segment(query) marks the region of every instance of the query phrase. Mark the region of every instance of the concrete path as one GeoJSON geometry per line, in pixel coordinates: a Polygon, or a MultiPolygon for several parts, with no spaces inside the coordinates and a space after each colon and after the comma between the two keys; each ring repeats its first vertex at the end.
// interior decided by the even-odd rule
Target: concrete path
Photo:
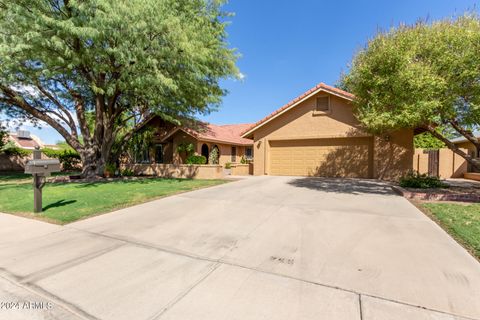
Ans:
{"type": "Polygon", "coordinates": [[[407,201],[391,192],[387,185],[372,181],[277,177],[255,177],[158,200],[61,227],[0,213],[0,304],[0,319],[140,319],[213,320],[300,319],[397,320],[412,319],[427,320],[480,319],[480,264],[442,230],[407,201]]]}

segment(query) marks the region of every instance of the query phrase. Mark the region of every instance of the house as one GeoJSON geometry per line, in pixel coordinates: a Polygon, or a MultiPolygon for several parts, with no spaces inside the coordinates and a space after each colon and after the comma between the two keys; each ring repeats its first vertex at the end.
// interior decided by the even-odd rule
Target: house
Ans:
{"type": "Polygon", "coordinates": [[[241,133],[251,126],[250,124],[214,125],[215,124],[202,123],[195,129],[177,126],[156,116],[150,119],[144,126],[153,129],[153,135],[151,147],[139,151],[134,157],[131,162],[142,164],[184,164],[187,156],[185,152],[179,152],[178,147],[183,144],[192,144],[194,149],[194,153],[198,155],[204,155],[208,162],[210,153],[213,149],[217,149],[219,155],[218,164],[223,166],[227,163],[240,163],[242,159],[249,160],[253,159],[253,140],[241,137],[241,133]]]}
{"type": "Polygon", "coordinates": [[[29,150],[33,150],[37,147],[42,148],[44,147],[44,143],[36,136],[31,134],[29,131],[25,130],[19,130],[16,132],[9,132],[7,138],[8,141],[11,142],[16,146],[23,149],[29,150]]]}
{"type": "Polygon", "coordinates": [[[374,136],[364,131],[354,115],[352,103],[354,96],[346,91],[320,83],[247,129],[241,137],[254,140],[254,175],[277,175],[375,178],[391,180],[396,179],[412,169],[413,147],[413,130],[406,129],[379,136],[374,136]]]}
{"type": "MultiPolygon", "coordinates": [[[[466,152],[473,157],[480,157],[480,150],[477,150],[473,143],[472,143],[462,136],[454,139],[452,139],[452,142],[457,145],[457,147],[464,149],[466,149],[466,152]]],[[[478,139],[480,139],[480,131],[477,131],[472,133],[478,139]]],[[[469,164],[468,168],[468,172],[472,172],[475,171],[469,164]]]]}

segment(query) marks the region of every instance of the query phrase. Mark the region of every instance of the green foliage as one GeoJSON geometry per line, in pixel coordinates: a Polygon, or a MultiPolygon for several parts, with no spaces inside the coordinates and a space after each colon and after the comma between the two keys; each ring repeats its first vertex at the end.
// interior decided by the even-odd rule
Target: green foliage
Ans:
{"type": "Polygon", "coordinates": [[[3,126],[2,126],[0,122],[0,151],[5,146],[8,141],[8,133],[7,129],[3,126]]]}
{"type": "Polygon", "coordinates": [[[94,154],[93,159],[82,157],[91,163],[83,168],[94,168],[118,153],[110,151],[115,144],[118,151],[134,132],[154,114],[178,124],[199,114],[207,114],[217,109],[226,91],[220,85],[222,79],[239,76],[235,64],[237,55],[234,49],[228,48],[226,29],[229,14],[222,11],[223,0],[197,0],[189,1],[167,0],[115,0],[45,1],[4,0],[0,5],[0,110],[20,121],[29,119],[35,122],[43,121],[54,128],[79,153],[94,154]],[[92,149],[100,152],[91,153],[92,149]]]}
{"type": "Polygon", "coordinates": [[[209,155],[208,163],[211,164],[219,164],[219,151],[217,147],[213,147],[209,155]]]}
{"type": "Polygon", "coordinates": [[[342,86],[355,95],[355,108],[359,119],[371,132],[384,132],[401,128],[427,127],[431,129],[446,125],[450,126],[457,125],[464,129],[469,129],[480,124],[480,83],[478,76],[480,66],[480,20],[476,15],[466,15],[454,20],[437,21],[430,24],[420,23],[410,26],[403,25],[398,28],[379,34],[362,50],[354,57],[349,73],[342,78],[342,86]]]}
{"type": "Polygon", "coordinates": [[[105,166],[105,172],[109,173],[110,175],[114,175],[116,170],[116,165],[113,163],[107,163],[105,166]]]}
{"type": "Polygon", "coordinates": [[[240,162],[242,164],[247,164],[248,163],[244,156],[242,156],[240,162]]]}
{"type": "Polygon", "coordinates": [[[5,144],[1,150],[2,152],[8,156],[13,156],[26,157],[31,155],[32,151],[31,150],[23,149],[17,146],[11,141],[10,141],[5,144]]]}
{"type": "Polygon", "coordinates": [[[194,147],[193,143],[182,143],[177,146],[177,152],[186,154],[187,158],[192,155],[195,151],[195,147],[194,147]]]}
{"type": "Polygon", "coordinates": [[[198,164],[202,165],[207,163],[207,160],[205,156],[199,155],[190,155],[186,160],[186,164],[198,164]]]}
{"type": "Polygon", "coordinates": [[[135,175],[133,170],[128,168],[125,168],[125,169],[121,171],[121,175],[126,177],[130,177],[135,175]]]}
{"type": "Polygon", "coordinates": [[[225,164],[225,169],[231,169],[232,163],[228,162],[225,164]]]}
{"type": "Polygon", "coordinates": [[[46,156],[50,158],[54,158],[59,159],[60,162],[64,171],[73,171],[78,170],[81,166],[81,158],[79,154],[75,151],[71,149],[67,149],[57,150],[49,148],[44,148],[40,151],[46,156]]]}
{"type": "Polygon", "coordinates": [[[414,137],[414,147],[416,148],[431,149],[437,149],[444,148],[446,147],[445,143],[444,143],[433,136],[429,132],[425,132],[420,134],[419,134],[414,137]]]}
{"type": "Polygon", "coordinates": [[[448,185],[444,183],[437,177],[429,176],[426,174],[421,174],[417,172],[411,172],[401,178],[399,182],[399,186],[406,188],[417,188],[421,189],[432,188],[447,188],[448,185]]]}

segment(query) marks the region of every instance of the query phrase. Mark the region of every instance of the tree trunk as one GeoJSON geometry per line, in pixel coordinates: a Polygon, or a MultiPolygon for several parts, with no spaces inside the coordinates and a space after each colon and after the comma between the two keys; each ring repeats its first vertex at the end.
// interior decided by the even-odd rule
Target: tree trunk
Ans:
{"type": "Polygon", "coordinates": [[[480,158],[476,157],[473,157],[462,150],[455,144],[448,139],[446,138],[433,127],[429,126],[424,128],[429,131],[432,135],[441,141],[445,143],[450,150],[459,155],[467,161],[475,170],[480,171],[480,158]]]}

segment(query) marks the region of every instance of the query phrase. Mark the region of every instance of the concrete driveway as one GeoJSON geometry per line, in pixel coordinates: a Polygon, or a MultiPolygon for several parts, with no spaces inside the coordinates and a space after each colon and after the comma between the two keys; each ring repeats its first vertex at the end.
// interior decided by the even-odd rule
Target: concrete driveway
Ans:
{"type": "Polygon", "coordinates": [[[35,302],[36,309],[13,304],[0,306],[0,319],[175,319],[179,320],[328,319],[368,320],[409,319],[431,320],[480,319],[480,264],[442,230],[406,200],[393,194],[387,185],[374,181],[281,177],[253,177],[244,180],[162,199],[61,227],[8,215],[0,215],[0,302],[35,302]]]}

